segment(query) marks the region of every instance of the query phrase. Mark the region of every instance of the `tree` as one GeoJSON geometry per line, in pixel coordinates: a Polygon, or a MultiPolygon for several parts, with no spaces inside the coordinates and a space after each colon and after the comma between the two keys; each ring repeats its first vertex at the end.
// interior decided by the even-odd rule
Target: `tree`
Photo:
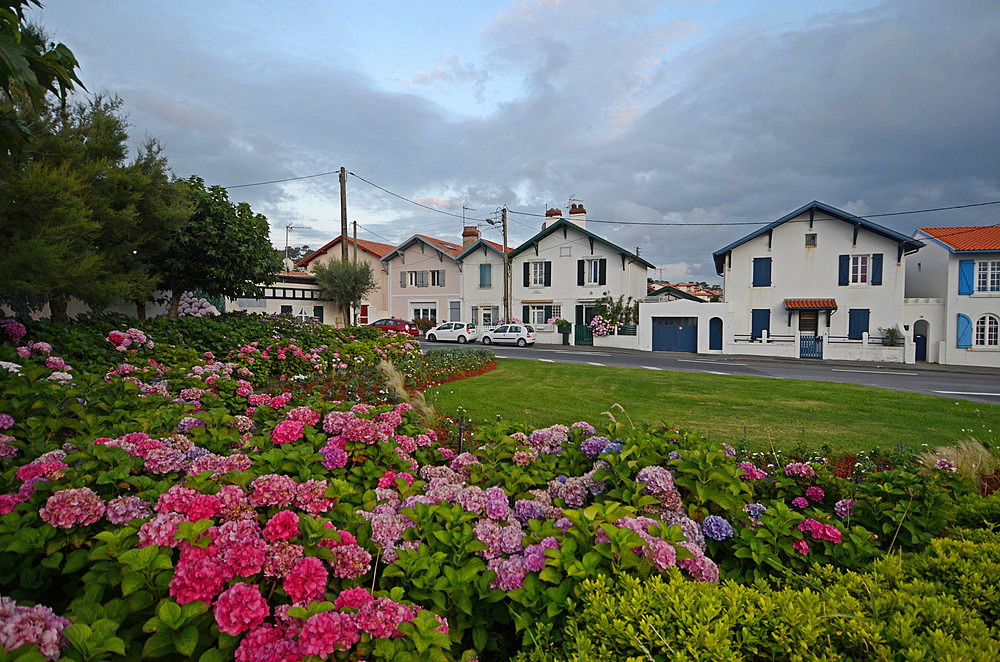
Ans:
{"type": "Polygon", "coordinates": [[[61,43],[48,42],[40,29],[26,23],[25,11],[32,5],[42,7],[38,0],[6,0],[0,4],[0,88],[5,103],[0,112],[0,154],[10,154],[23,148],[32,137],[32,132],[22,118],[8,103],[21,94],[26,95],[36,112],[40,112],[47,94],[52,93],[65,100],[66,94],[74,89],[74,84],[84,87],[76,74],[78,63],[71,50],[61,43]]]}
{"type": "Polygon", "coordinates": [[[377,287],[371,265],[366,262],[353,262],[349,260],[333,260],[327,263],[315,265],[311,271],[316,277],[320,292],[322,297],[334,302],[340,309],[347,324],[350,324],[350,307],[359,303],[365,296],[374,291],[377,287]]]}
{"type": "MultiPolygon", "coordinates": [[[[108,229],[127,227],[133,222],[133,206],[122,201],[123,177],[121,170],[127,151],[127,124],[120,112],[120,100],[97,97],[88,103],[55,107],[48,103],[30,121],[35,140],[15,158],[5,160],[0,168],[0,235],[6,239],[0,247],[0,290],[5,301],[21,312],[39,308],[48,301],[53,322],[65,323],[68,299],[74,296],[95,307],[108,303],[127,286],[134,274],[115,266],[107,256],[122,247],[115,241],[101,240],[108,229]]],[[[23,114],[26,100],[16,112],[23,114]]]]}
{"type": "Polygon", "coordinates": [[[274,257],[269,238],[269,227],[265,216],[253,212],[247,203],[231,203],[225,190],[217,185],[206,188],[202,178],[194,176],[183,181],[192,212],[175,230],[171,240],[149,260],[160,278],[160,288],[172,291],[169,316],[176,316],[181,295],[186,291],[197,289],[209,295],[233,297],[246,296],[263,297],[262,284],[274,283],[274,275],[280,268],[280,262],[274,257]]]}

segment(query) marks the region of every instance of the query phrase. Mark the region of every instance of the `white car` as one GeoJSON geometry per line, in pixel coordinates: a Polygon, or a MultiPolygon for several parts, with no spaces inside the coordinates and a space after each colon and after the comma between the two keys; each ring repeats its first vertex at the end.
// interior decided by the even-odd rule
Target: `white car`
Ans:
{"type": "Polygon", "coordinates": [[[521,324],[500,325],[494,329],[485,331],[482,335],[481,340],[482,344],[487,345],[494,343],[511,343],[523,347],[526,345],[535,343],[535,332],[532,326],[521,324]]]}
{"type": "Polygon", "coordinates": [[[470,323],[456,322],[446,322],[439,325],[427,331],[426,335],[427,341],[453,341],[463,344],[467,342],[474,342],[478,336],[478,331],[475,325],[470,323]]]}

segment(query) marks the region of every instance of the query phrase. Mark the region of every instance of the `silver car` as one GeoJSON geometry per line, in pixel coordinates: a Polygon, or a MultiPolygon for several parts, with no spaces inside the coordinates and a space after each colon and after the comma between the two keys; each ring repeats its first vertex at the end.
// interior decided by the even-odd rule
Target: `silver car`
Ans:
{"type": "Polygon", "coordinates": [[[522,348],[526,345],[535,343],[535,332],[532,326],[523,324],[510,324],[496,327],[495,329],[484,331],[481,337],[482,344],[487,345],[494,343],[508,343],[515,344],[522,348]]]}
{"type": "Polygon", "coordinates": [[[428,341],[453,341],[463,344],[467,342],[475,342],[478,336],[478,330],[474,324],[461,322],[449,322],[440,324],[426,332],[426,337],[428,341]]]}

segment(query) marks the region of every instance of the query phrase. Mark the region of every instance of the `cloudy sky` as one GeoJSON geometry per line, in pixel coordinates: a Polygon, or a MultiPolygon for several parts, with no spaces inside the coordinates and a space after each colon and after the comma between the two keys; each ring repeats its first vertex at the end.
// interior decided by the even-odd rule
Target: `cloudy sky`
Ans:
{"type": "MultiPolygon", "coordinates": [[[[418,231],[458,242],[464,213],[495,241],[501,234],[483,220],[507,204],[512,246],[536,233],[546,207],[566,209],[570,196],[584,202],[590,229],[660,265],[664,279],[717,281],[710,254],[755,228],[731,222],[769,222],[814,199],[862,215],[1000,200],[1000,4],[996,0],[690,1],[545,0],[398,2],[115,1],[45,0],[33,18],[76,52],[87,89],[115,93],[124,100],[136,145],[147,134],[161,139],[176,176],[196,175],[225,187],[346,169],[398,195],[459,216],[430,212],[348,176],[348,217],[364,228],[359,237],[395,243],[418,231]]],[[[339,184],[336,175],[229,190],[271,220],[273,243],[282,247],[287,224],[311,228],[291,230],[291,244],[317,247],[340,232],[339,184]]],[[[874,219],[904,233],[920,226],[1000,223],[1000,205],[965,210],[874,219]]]]}

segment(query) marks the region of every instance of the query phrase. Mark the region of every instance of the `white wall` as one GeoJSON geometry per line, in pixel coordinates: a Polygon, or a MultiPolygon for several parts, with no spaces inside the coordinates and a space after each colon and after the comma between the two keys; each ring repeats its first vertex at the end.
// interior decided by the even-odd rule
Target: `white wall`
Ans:
{"type": "Polygon", "coordinates": [[[503,259],[499,252],[483,246],[479,246],[461,260],[462,319],[480,324],[482,320],[481,308],[486,307],[498,307],[498,314],[494,321],[503,315],[503,259]],[[480,264],[490,264],[492,269],[492,284],[489,288],[480,287],[480,264]],[[477,307],[477,313],[474,320],[472,312],[473,307],[477,307]]]}
{"type": "MultiPolygon", "coordinates": [[[[767,233],[733,249],[725,270],[725,300],[732,303],[735,320],[735,335],[749,335],[751,331],[751,309],[771,310],[770,327],[771,335],[793,335],[797,327],[797,316],[792,314],[791,325],[783,303],[786,298],[834,298],[839,308],[831,317],[830,335],[848,336],[848,309],[866,309],[870,311],[868,331],[877,336],[879,327],[902,326],[906,255],[897,266],[897,242],[862,228],[859,232],[856,246],[852,246],[853,225],[817,212],[810,230],[807,213],[774,228],[770,248],[767,233]],[[882,285],[838,285],[840,254],[862,255],[874,253],[883,254],[882,285]],[[772,257],[772,285],[768,287],[752,287],[753,258],[772,257]],[[817,234],[816,248],[805,248],[805,234],[817,234]]],[[[825,314],[820,314],[821,334],[826,321],[825,314]]]]}
{"type": "Polygon", "coordinates": [[[454,301],[461,302],[462,297],[460,272],[455,261],[451,256],[441,253],[435,248],[418,240],[408,246],[401,257],[397,252],[388,263],[387,288],[391,316],[411,321],[414,306],[432,304],[437,308],[437,322],[449,321],[449,302],[454,301]],[[445,286],[416,287],[409,284],[404,288],[400,288],[400,271],[424,271],[445,270],[445,286]]]}
{"type": "MultiPolygon", "coordinates": [[[[372,322],[378,319],[390,316],[388,304],[387,271],[379,257],[361,248],[361,242],[358,242],[357,260],[370,265],[377,288],[364,299],[361,303],[368,306],[368,321],[372,322]]],[[[312,271],[314,266],[340,260],[342,253],[339,243],[325,253],[318,256],[308,264],[307,270],[312,271]]],[[[348,240],[348,253],[349,259],[354,260],[354,241],[348,240]]]]}
{"type": "Polygon", "coordinates": [[[575,305],[582,303],[591,304],[603,296],[605,290],[616,299],[622,295],[638,300],[646,295],[647,266],[626,257],[626,267],[622,269],[622,255],[616,250],[599,241],[594,241],[592,253],[589,238],[569,225],[565,238],[561,229],[557,230],[539,241],[537,256],[533,247],[514,257],[511,266],[513,316],[521,318],[524,305],[562,305],[562,318],[575,322],[575,305]],[[606,284],[578,286],[578,259],[607,259],[606,284]],[[551,261],[552,274],[550,286],[524,286],[523,272],[525,262],[551,261]]]}
{"type": "Polygon", "coordinates": [[[916,232],[915,238],[924,242],[926,246],[915,254],[908,256],[906,264],[906,287],[905,296],[909,298],[937,298],[946,296],[949,282],[949,251],[922,233],[916,232]]]}
{"type": "Polygon", "coordinates": [[[638,349],[652,352],[652,317],[696,317],[698,322],[697,354],[724,353],[727,346],[732,344],[734,317],[727,304],[723,302],[713,303],[699,303],[682,299],[652,303],[642,302],[639,306],[639,324],[637,329],[638,349]],[[723,351],[709,350],[709,330],[710,320],[717,317],[723,320],[723,351]]]}

